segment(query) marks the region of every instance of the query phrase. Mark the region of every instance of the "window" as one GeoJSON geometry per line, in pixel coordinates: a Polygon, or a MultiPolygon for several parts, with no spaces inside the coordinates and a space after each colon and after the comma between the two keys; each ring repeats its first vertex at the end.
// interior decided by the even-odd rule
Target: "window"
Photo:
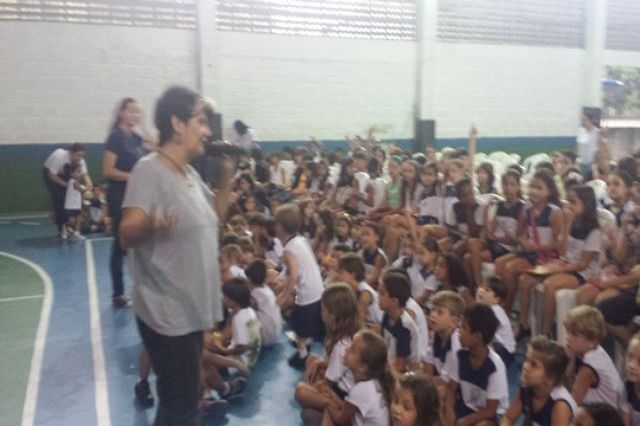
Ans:
{"type": "Polygon", "coordinates": [[[607,24],[606,47],[609,49],[617,50],[640,51],[640,1],[636,0],[608,0],[607,5],[607,24]]]}

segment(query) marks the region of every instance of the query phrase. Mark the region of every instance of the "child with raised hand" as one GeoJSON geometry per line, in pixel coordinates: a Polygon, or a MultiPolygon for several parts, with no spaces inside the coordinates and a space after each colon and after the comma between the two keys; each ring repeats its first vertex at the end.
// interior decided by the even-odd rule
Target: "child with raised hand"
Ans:
{"type": "Polygon", "coordinates": [[[213,333],[205,336],[201,362],[203,371],[202,378],[204,386],[216,390],[222,399],[229,399],[239,395],[247,384],[246,379],[238,378],[231,381],[224,381],[218,369],[225,368],[233,368],[245,375],[249,374],[250,370],[257,362],[261,346],[261,336],[259,320],[251,307],[251,296],[249,284],[245,278],[234,278],[224,283],[222,289],[224,297],[223,302],[225,306],[231,313],[230,326],[226,328],[222,334],[213,333]],[[229,343],[225,347],[225,341],[229,343]]]}
{"type": "Polygon", "coordinates": [[[256,259],[248,267],[245,272],[251,284],[252,307],[255,311],[261,326],[262,345],[266,347],[275,345],[282,333],[282,321],[280,309],[277,303],[276,297],[273,291],[265,282],[267,274],[267,265],[265,261],[261,259],[256,259]]]}
{"type": "Polygon", "coordinates": [[[344,424],[383,426],[389,426],[389,410],[395,385],[395,380],[387,361],[387,349],[384,341],[380,336],[369,330],[362,330],[354,336],[353,341],[345,353],[344,363],[353,373],[355,384],[343,400],[333,394],[324,416],[323,425],[344,424]]]}
{"type": "Polygon", "coordinates": [[[359,233],[359,238],[362,249],[358,253],[363,259],[365,263],[366,277],[365,281],[375,288],[376,287],[383,268],[388,262],[387,256],[379,246],[381,234],[380,228],[374,222],[365,222],[360,226],[359,233]]]}
{"type": "Polygon", "coordinates": [[[567,349],[575,358],[575,376],[571,390],[572,395],[577,404],[597,402],[603,402],[618,408],[623,385],[620,376],[612,360],[599,343],[606,335],[605,323],[601,312],[590,306],[580,306],[570,310],[564,323],[567,331],[566,344],[567,349]]]}
{"type": "Polygon", "coordinates": [[[640,424],[640,332],[632,338],[627,349],[626,362],[626,378],[624,382],[623,395],[621,399],[620,409],[626,425],[636,425],[640,424]]]}
{"type": "Polygon", "coordinates": [[[560,426],[569,426],[577,410],[577,405],[568,390],[561,384],[569,361],[564,348],[556,342],[542,336],[533,339],[529,345],[527,352],[527,357],[522,370],[522,384],[501,420],[500,426],[510,426],[515,424],[519,417],[524,417],[523,425],[560,426]]]}
{"type": "Polygon", "coordinates": [[[429,317],[429,327],[433,332],[432,344],[430,354],[430,358],[427,363],[427,372],[439,378],[435,382],[440,386],[446,384],[449,380],[454,359],[461,348],[458,327],[464,308],[464,302],[460,296],[455,292],[443,290],[435,294],[432,300],[432,307],[429,317]]]}
{"type": "Polygon", "coordinates": [[[308,346],[313,338],[322,337],[323,330],[320,301],[324,287],[320,269],[308,241],[302,236],[298,234],[302,221],[300,209],[296,205],[291,204],[280,207],[276,212],[275,219],[277,232],[281,240],[285,242],[283,254],[287,280],[285,289],[279,296],[279,306],[293,306],[291,324],[294,332],[297,350],[295,354],[289,358],[289,364],[296,368],[304,368],[305,362],[308,355],[308,346]]]}
{"type": "Polygon", "coordinates": [[[440,423],[440,403],[438,393],[432,379],[421,373],[408,373],[399,377],[391,405],[392,423],[393,426],[438,426],[440,423]]]}
{"type": "Polygon", "coordinates": [[[498,321],[490,307],[479,304],[472,304],[465,309],[460,330],[460,341],[462,348],[454,359],[446,396],[447,418],[449,422],[460,426],[475,425],[489,425],[497,423],[499,416],[505,412],[508,404],[508,390],[506,370],[501,358],[494,352],[490,345],[498,325],[498,321]]]}
{"type": "Polygon", "coordinates": [[[411,370],[419,365],[421,359],[418,345],[419,337],[418,329],[413,319],[405,309],[406,303],[410,296],[410,285],[406,275],[396,272],[387,272],[383,276],[378,289],[379,304],[384,313],[382,323],[382,334],[387,345],[389,361],[396,371],[401,372],[411,370]]]}
{"type": "Polygon", "coordinates": [[[345,364],[345,352],[352,343],[352,337],[360,328],[357,302],[354,293],[350,287],[345,284],[334,284],[325,289],[322,296],[322,316],[326,331],[325,346],[326,357],[322,358],[311,356],[307,359],[305,371],[305,381],[298,384],[295,393],[295,399],[304,408],[316,410],[316,413],[307,409],[303,414],[303,420],[307,423],[312,423],[314,418],[318,422],[322,416],[322,412],[330,401],[330,390],[342,400],[347,395],[354,385],[354,378],[352,373],[345,364]]]}
{"type": "Polygon", "coordinates": [[[491,307],[498,320],[499,324],[492,344],[494,349],[502,359],[507,368],[511,365],[516,349],[516,344],[510,319],[501,305],[507,293],[507,288],[500,278],[496,277],[490,277],[487,281],[486,286],[479,288],[476,297],[477,302],[485,304],[491,307]]]}
{"type": "Polygon", "coordinates": [[[383,313],[379,305],[378,294],[365,280],[365,266],[361,257],[354,253],[347,253],[340,258],[335,277],[336,281],[340,281],[349,285],[357,296],[361,323],[379,330],[382,322],[383,313]]]}

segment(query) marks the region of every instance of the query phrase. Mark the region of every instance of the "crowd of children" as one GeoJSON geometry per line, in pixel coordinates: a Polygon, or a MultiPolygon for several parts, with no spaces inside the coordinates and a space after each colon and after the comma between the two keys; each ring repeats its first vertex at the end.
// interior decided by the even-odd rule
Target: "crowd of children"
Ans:
{"type": "MultiPolygon", "coordinates": [[[[259,357],[260,348],[277,344],[287,326],[294,351],[288,364],[305,372],[293,394],[301,407],[304,425],[511,425],[522,419],[525,425],[613,424],[640,424],[640,335],[632,337],[639,269],[640,237],[639,177],[636,157],[624,158],[614,165],[596,162],[589,177],[607,183],[604,193],[586,181],[572,152],[555,153],[552,162],[541,162],[530,171],[515,163],[497,177],[490,163],[474,165],[476,131],[472,131],[468,149],[447,149],[411,155],[395,147],[383,149],[372,139],[351,138],[349,151],[324,152],[317,140],[307,149],[242,158],[233,196],[237,202],[224,222],[219,260],[227,318],[223,326],[206,334],[202,364],[203,410],[241,394],[259,357]],[[509,395],[508,374],[517,354],[517,343],[530,338],[516,395],[509,395]],[[625,371],[619,371],[602,344],[610,334],[628,348],[625,371]],[[574,290],[578,306],[563,317],[556,317],[556,294],[565,289],[574,290]],[[535,303],[543,303],[542,328],[533,337],[530,311],[535,303]],[[324,342],[324,357],[309,353],[313,340],[324,342]],[[566,328],[566,342],[553,341],[556,325],[566,328]],[[294,164],[291,173],[284,165],[285,160],[294,164]],[[535,291],[542,293],[541,302],[534,299],[535,291]]],[[[597,158],[609,159],[603,142],[597,158]]]]}

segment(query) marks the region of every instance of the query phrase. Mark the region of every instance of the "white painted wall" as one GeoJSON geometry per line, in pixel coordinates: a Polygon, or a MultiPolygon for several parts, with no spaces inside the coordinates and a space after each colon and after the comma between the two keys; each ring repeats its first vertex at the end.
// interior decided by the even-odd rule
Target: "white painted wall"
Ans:
{"type": "Polygon", "coordinates": [[[148,122],[152,119],[153,105],[162,90],[171,82],[196,87],[196,55],[195,32],[182,30],[31,22],[2,22],[0,31],[0,144],[33,143],[101,142],[105,139],[115,106],[122,97],[131,96],[139,100],[148,122]]]}

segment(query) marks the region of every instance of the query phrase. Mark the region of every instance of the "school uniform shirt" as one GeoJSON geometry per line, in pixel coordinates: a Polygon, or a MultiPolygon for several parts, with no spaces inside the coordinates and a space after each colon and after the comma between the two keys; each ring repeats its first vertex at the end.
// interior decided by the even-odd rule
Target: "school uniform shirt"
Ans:
{"type": "Polygon", "coordinates": [[[411,285],[411,294],[413,298],[418,298],[427,290],[434,292],[437,290],[438,286],[437,280],[433,272],[423,267],[416,257],[411,257],[401,256],[393,262],[392,266],[395,268],[404,270],[409,277],[411,285]]]}
{"type": "Polygon", "coordinates": [[[252,308],[245,308],[238,311],[232,318],[231,331],[231,340],[229,348],[232,349],[238,346],[245,345],[249,348],[243,353],[235,357],[239,360],[249,367],[253,367],[258,359],[261,346],[261,338],[260,323],[256,314],[252,308]]]}
{"type": "Polygon", "coordinates": [[[456,405],[456,414],[470,412],[476,412],[486,407],[487,400],[496,400],[500,402],[496,413],[501,416],[506,410],[509,402],[506,370],[503,361],[490,347],[489,353],[485,361],[478,369],[474,369],[471,364],[470,353],[466,348],[458,351],[453,363],[450,379],[459,384],[456,405]]]}
{"type": "Polygon", "coordinates": [[[365,321],[369,324],[381,324],[384,313],[379,306],[378,298],[378,294],[367,282],[363,281],[358,284],[357,289],[358,292],[368,292],[371,298],[371,302],[367,308],[366,313],[365,321]]]}
{"type": "MultiPolygon", "coordinates": [[[[367,194],[367,188],[370,182],[370,178],[368,173],[362,171],[354,172],[354,178],[358,184],[358,189],[359,193],[366,196],[367,194]]],[[[368,206],[362,201],[358,201],[358,211],[362,213],[368,211],[368,206]]]]}
{"type": "Polygon", "coordinates": [[[458,351],[462,348],[459,339],[459,332],[457,328],[449,337],[447,340],[443,340],[438,333],[434,333],[432,341],[431,349],[429,352],[429,358],[427,362],[433,365],[437,374],[440,376],[443,381],[448,382],[450,379],[452,370],[456,364],[455,361],[458,351]]]}
{"type": "Polygon", "coordinates": [[[240,267],[236,265],[231,265],[229,269],[230,275],[234,278],[241,278],[246,279],[246,275],[244,270],[240,267]]]}
{"type": "Polygon", "coordinates": [[[335,383],[339,388],[347,394],[349,393],[355,384],[355,380],[352,372],[344,363],[344,357],[347,350],[352,342],[352,338],[343,338],[335,344],[328,358],[327,367],[325,371],[325,378],[331,382],[335,383]]]}
{"type": "Polygon", "coordinates": [[[624,381],[623,392],[620,405],[620,410],[624,413],[630,415],[631,421],[632,426],[640,425],[640,398],[636,391],[634,382],[630,381],[624,381]]]}
{"type": "Polygon", "coordinates": [[[414,315],[414,319],[418,332],[418,350],[421,362],[427,362],[429,357],[428,355],[429,349],[429,331],[426,317],[422,308],[413,298],[409,298],[406,303],[405,308],[411,310],[414,315]]]}
{"type": "Polygon", "coordinates": [[[449,223],[453,220],[452,216],[453,212],[453,205],[458,202],[458,200],[455,191],[455,186],[451,183],[447,183],[444,188],[443,195],[443,212],[444,216],[443,220],[445,224],[449,223]]]}
{"type": "Polygon", "coordinates": [[[530,206],[525,208],[525,221],[528,239],[531,241],[544,246],[548,245],[555,241],[551,220],[552,216],[555,212],[560,210],[560,207],[552,204],[547,204],[538,215],[535,219],[538,237],[538,241],[536,241],[533,229],[531,225],[532,214],[532,207],[530,206]]]}
{"type": "Polygon", "coordinates": [[[298,275],[295,287],[295,304],[299,306],[304,306],[320,301],[324,288],[320,268],[309,243],[307,239],[300,235],[294,235],[285,245],[284,250],[291,254],[298,270],[298,275]]]}
{"type": "MultiPolygon", "coordinates": [[[[603,249],[602,244],[602,232],[598,227],[586,232],[573,225],[568,236],[567,249],[565,259],[569,264],[576,264],[580,259],[584,252],[589,252],[598,253],[603,249]]],[[[599,274],[599,256],[593,256],[591,262],[582,270],[576,272],[586,280],[599,274]]]]}
{"type": "Polygon", "coordinates": [[[374,210],[378,208],[382,205],[387,188],[387,184],[388,184],[387,180],[383,177],[377,177],[369,181],[369,186],[373,188],[373,206],[367,210],[374,210]]]}
{"type": "Polygon", "coordinates": [[[282,259],[284,248],[281,241],[277,238],[273,238],[272,242],[272,246],[265,252],[265,258],[272,261],[278,265],[282,264],[282,259]]]}
{"type": "Polygon", "coordinates": [[[552,426],[552,415],[554,407],[558,404],[563,402],[569,406],[571,413],[571,419],[576,412],[578,407],[570,392],[563,386],[556,386],[550,393],[545,404],[540,411],[534,413],[531,406],[532,400],[531,390],[520,386],[520,398],[524,413],[525,407],[529,406],[529,410],[531,410],[532,420],[534,426],[552,426]]]}
{"type": "Polygon", "coordinates": [[[405,358],[407,364],[412,364],[420,361],[420,355],[418,345],[418,330],[414,321],[406,311],[404,311],[395,323],[392,325],[386,312],[383,316],[382,325],[383,337],[387,346],[388,358],[390,362],[398,358],[405,358]]]}
{"type": "MultiPolygon", "coordinates": [[[[468,234],[469,232],[467,221],[467,209],[460,201],[453,203],[451,213],[449,216],[449,220],[448,225],[456,228],[456,229],[464,234],[468,234]]],[[[473,217],[474,222],[481,228],[484,224],[484,210],[485,204],[476,197],[476,206],[474,210],[473,217]]]]}
{"type": "Polygon", "coordinates": [[[280,309],[277,303],[275,294],[271,288],[265,284],[260,287],[254,287],[250,293],[256,303],[256,307],[255,311],[261,327],[262,344],[265,346],[271,346],[276,344],[282,331],[282,319],[280,309]]]}
{"type": "Polygon", "coordinates": [[[357,408],[357,412],[353,421],[354,426],[389,426],[389,410],[383,395],[379,382],[374,379],[357,382],[353,387],[345,399],[345,401],[351,404],[357,408]]]}
{"type": "MultiPolygon", "coordinates": [[[[520,199],[512,205],[508,205],[506,201],[502,200],[498,202],[496,212],[496,226],[494,234],[496,238],[503,239],[501,238],[511,237],[515,239],[517,236],[517,229],[519,217],[526,202],[520,199]]],[[[500,243],[498,244],[509,252],[514,252],[517,250],[517,246],[500,243]]]]}
{"type": "Polygon", "coordinates": [[[491,306],[497,319],[499,324],[494,337],[493,342],[499,344],[505,348],[509,353],[513,354],[516,348],[516,344],[513,333],[511,322],[505,311],[500,305],[496,304],[491,306]]]}
{"type": "Polygon", "coordinates": [[[430,190],[423,189],[418,206],[418,218],[420,224],[438,224],[443,223],[445,199],[441,196],[436,193],[438,192],[434,189],[430,190]]]}
{"type": "Polygon", "coordinates": [[[270,183],[279,186],[284,186],[285,182],[286,171],[285,170],[280,163],[275,166],[271,165],[269,166],[270,174],[270,183]]]}
{"type": "MultiPolygon", "coordinates": [[[[47,169],[53,174],[58,175],[63,175],[65,172],[65,167],[71,165],[71,154],[69,150],[63,148],[59,148],[49,155],[46,160],[43,166],[47,169]]],[[[86,162],[83,158],[80,162],[80,168],[82,173],[85,174],[87,173],[87,167],[86,162]]]]}
{"type": "Polygon", "coordinates": [[[583,366],[587,366],[593,371],[596,376],[596,382],[595,386],[589,388],[584,398],[583,403],[588,403],[603,402],[615,407],[619,407],[620,398],[623,388],[623,384],[619,373],[610,357],[599,344],[596,348],[588,352],[581,357],[576,364],[576,371],[583,366]]]}
{"type": "Polygon", "coordinates": [[[352,251],[356,249],[356,245],[353,239],[350,237],[344,240],[339,239],[336,235],[331,241],[329,245],[332,250],[336,245],[340,244],[344,244],[348,246],[352,251]]]}
{"type": "Polygon", "coordinates": [[[413,213],[418,213],[418,207],[421,197],[424,188],[422,184],[418,183],[413,190],[407,187],[404,191],[405,197],[405,205],[404,207],[413,213]]]}
{"type": "Polygon", "coordinates": [[[82,206],[82,194],[75,186],[78,182],[74,179],[68,179],[64,205],[65,210],[80,210],[82,206]]]}

